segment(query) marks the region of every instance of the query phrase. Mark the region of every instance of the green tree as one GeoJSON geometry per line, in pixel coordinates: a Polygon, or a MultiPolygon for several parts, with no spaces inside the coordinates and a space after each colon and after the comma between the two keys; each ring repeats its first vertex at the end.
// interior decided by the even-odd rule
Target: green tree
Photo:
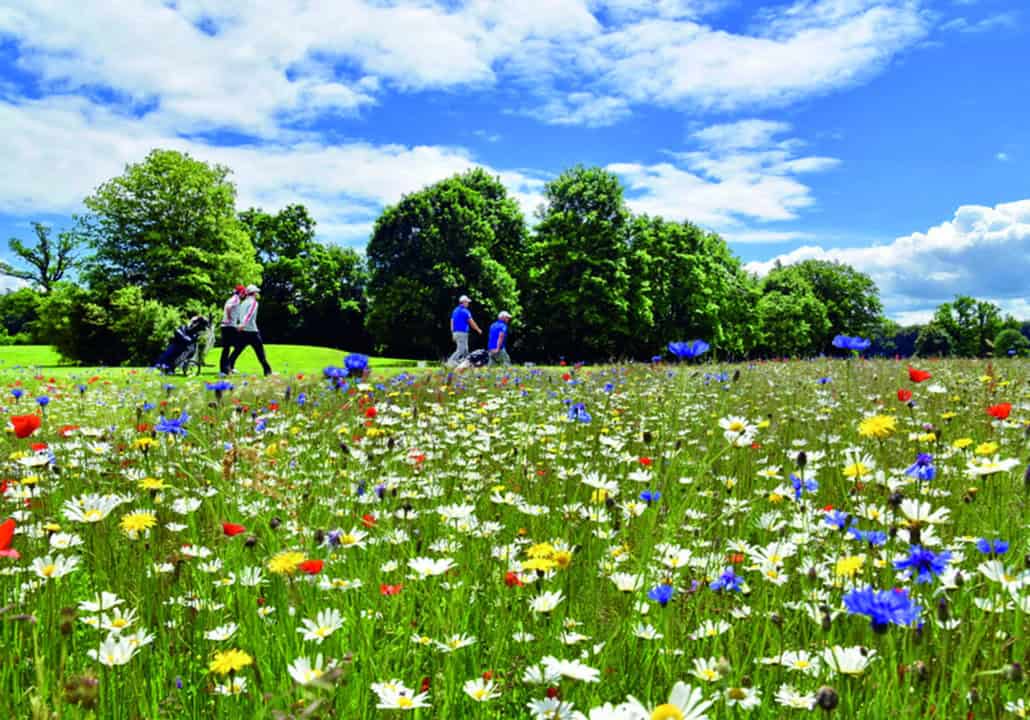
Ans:
{"type": "MultiPolygon", "coordinates": [[[[516,277],[522,270],[507,266],[523,257],[528,237],[522,212],[498,179],[477,168],[405,196],[398,204],[386,208],[376,222],[367,250],[370,307],[366,324],[380,350],[408,357],[440,357],[450,349],[449,317],[461,293],[473,297],[473,313],[483,324],[505,308],[519,318],[521,309],[516,277]]],[[[517,325],[512,338],[520,340],[517,325]]]]}
{"type": "Polygon", "coordinates": [[[819,339],[825,334],[829,325],[825,306],[804,284],[799,288],[795,288],[790,292],[779,290],[764,293],[759,300],[755,309],[760,331],[760,337],[757,348],[760,353],[769,356],[797,357],[811,355],[818,344],[819,339]]]}
{"type": "Polygon", "coordinates": [[[915,354],[921,357],[946,357],[955,353],[956,343],[954,337],[949,329],[934,319],[920,330],[915,342],[915,354]]]}
{"type": "Polygon", "coordinates": [[[994,339],[1003,327],[1003,321],[1000,308],[995,304],[970,297],[959,295],[953,301],[941,304],[936,310],[931,324],[935,324],[952,338],[951,354],[963,357],[984,357],[992,353],[994,339]]]}
{"type": "Polygon", "coordinates": [[[994,341],[994,354],[999,357],[1004,357],[1010,355],[1022,357],[1026,357],[1030,349],[1030,342],[1018,329],[1010,328],[1005,328],[999,332],[994,341]]]}
{"type": "Polygon", "coordinates": [[[35,288],[26,287],[18,290],[0,295],[0,323],[3,331],[2,340],[3,344],[29,344],[35,341],[38,336],[35,330],[35,324],[39,318],[39,310],[43,297],[35,288]]]}
{"type": "Polygon", "coordinates": [[[218,306],[235,283],[257,282],[261,274],[251,243],[235,211],[236,190],[225,167],[204,163],[178,151],[154,150],[141,163],[129,165],[123,174],[103,184],[84,201],[90,213],[81,219],[80,230],[95,252],[88,264],[86,277],[91,287],[109,293],[123,286],[139,286],[145,299],[156,299],[195,311],[218,306]]]}
{"type": "Polygon", "coordinates": [[[45,292],[49,292],[54,284],[62,280],[81,263],[77,252],[82,243],[81,237],[75,232],[67,231],[60,233],[55,241],[51,236],[51,227],[34,221],[32,225],[37,238],[33,245],[27,245],[17,238],[10,238],[8,247],[29,269],[16,268],[5,262],[0,262],[0,274],[28,281],[45,292]]]}
{"type": "Polygon", "coordinates": [[[623,188],[615,175],[602,169],[577,166],[546,185],[544,204],[529,255],[529,277],[526,304],[527,333],[548,357],[562,356],[579,359],[604,358],[625,354],[637,344],[641,328],[648,331],[652,324],[647,298],[649,286],[634,279],[633,270],[645,264],[642,259],[633,257],[628,238],[630,215],[623,197],[623,188]]]}
{"type": "Polygon", "coordinates": [[[646,355],[666,346],[670,340],[703,338],[722,354],[742,356],[751,349],[757,327],[751,310],[757,301],[757,287],[751,277],[743,271],[739,260],[731,252],[723,239],[688,222],[678,223],[644,215],[634,217],[630,228],[631,260],[634,264],[633,278],[642,284],[638,294],[644,299],[632,309],[638,310],[633,324],[642,330],[650,326],[650,332],[641,332],[646,347],[633,347],[637,355],[646,355]]]}
{"type": "Polygon", "coordinates": [[[837,334],[870,337],[875,334],[881,321],[883,309],[876,284],[869,276],[844,263],[818,260],[807,260],[795,264],[774,268],[765,279],[766,292],[777,291],[791,294],[803,285],[807,285],[813,296],[825,307],[827,322],[825,329],[816,331],[812,339],[814,352],[831,352],[833,338],[837,334]]]}
{"type": "Polygon", "coordinates": [[[362,259],[355,250],[323,245],[316,240],[315,222],[303,205],[290,205],[274,215],[253,208],[240,214],[241,222],[248,232],[263,269],[260,322],[263,335],[279,343],[314,344],[367,351],[369,343],[364,327],[366,275],[362,259]]]}

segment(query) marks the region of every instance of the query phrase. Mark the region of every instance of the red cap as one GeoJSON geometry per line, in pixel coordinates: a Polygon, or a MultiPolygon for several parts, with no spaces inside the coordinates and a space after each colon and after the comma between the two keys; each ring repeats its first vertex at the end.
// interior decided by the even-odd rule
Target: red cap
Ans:
{"type": "Polygon", "coordinates": [[[241,293],[245,292],[246,288],[242,285],[237,285],[236,287],[235,285],[235,290],[237,293],[241,293]]]}

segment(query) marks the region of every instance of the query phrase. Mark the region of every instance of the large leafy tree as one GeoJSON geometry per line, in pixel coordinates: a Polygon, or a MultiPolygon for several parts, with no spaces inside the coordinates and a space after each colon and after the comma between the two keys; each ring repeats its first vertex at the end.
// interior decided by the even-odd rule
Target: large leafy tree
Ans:
{"type": "Polygon", "coordinates": [[[650,331],[642,335],[647,348],[636,348],[637,354],[643,355],[665,346],[671,340],[703,338],[722,354],[741,356],[751,348],[757,328],[753,313],[757,292],[756,283],[742,269],[740,261],[731,252],[723,239],[688,222],[678,223],[644,215],[633,218],[630,230],[631,260],[638,265],[633,275],[642,285],[641,294],[646,298],[634,307],[640,310],[634,320],[641,327],[650,319],[650,331]]]}
{"type": "Polygon", "coordinates": [[[449,316],[461,293],[473,297],[472,310],[482,323],[506,309],[519,317],[520,299],[516,278],[524,271],[515,266],[523,261],[528,235],[521,211],[499,180],[476,168],[405,196],[400,202],[385,209],[377,221],[366,252],[369,271],[370,308],[366,324],[381,350],[406,357],[440,357],[450,349],[449,316]]]}
{"type": "Polygon", "coordinates": [[[605,358],[626,354],[641,328],[651,325],[650,310],[645,299],[650,286],[634,279],[633,272],[644,265],[643,259],[634,258],[627,238],[631,217],[624,200],[622,187],[616,175],[602,169],[578,166],[565,172],[547,185],[536,236],[529,253],[529,275],[526,318],[530,335],[546,357],[605,358]]]}
{"type": "Polygon", "coordinates": [[[813,352],[829,352],[832,347],[832,338],[838,334],[857,335],[867,337],[875,335],[880,326],[883,309],[876,284],[869,276],[844,263],[818,260],[808,260],[794,264],[774,268],[765,279],[765,292],[777,291],[790,294],[807,285],[808,290],[824,307],[827,322],[822,328],[814,331],[811,339],[813,352]]]}
{"type": "Polygon", "coordinates": [[[107,294],[123,286],[140,287],[143,297],[193,309],[206,309],[217,306],[234,284],[258,281],[261,272],[250,241],[235,212],[236,190],[225,167],[207,164],[175,150],[153,150],[142,162],[128,166],[123,174],[101,185],[84,203],[90,212],[81,219],[81,231],[95,251],[85,275],[91,287],[107,294]]]}
{"type": "Polygon", "coordinates": [[[758,353],[770,356],[804,356],[811,355],[820,338],[826,333],[829,326],[825,305],[813,294],[807,285],[803,284],[785,290],[779,289],[765,292],[757,303],[755,310],[760,329],[760,339],[757,346],[758,353]]]}
{"type": "MultiPolygon", "coordinates": [[[[993,303],[966,296],[960,295],[950,302],[942,303],[936,310],[930,326],[935,326],[952,339],[951,352],[938,354],[951,354],[964,357],[982,357],[992,353],[994,339],[1004,326],[1000,308],[993,303]]],[[[921,355],[930,349],[926,345],[917,343],[921,355]]],[[[935,346],[935,350],[943,349],[935,346]]]]}
{"type": "Polygon", "coordinates": [[[38,222],[31,223],[37,239],[29,246],[17,238],[10,238],[9,247],[11,251],[25,267],[15,267],[5,262],[0,262],[0,274],[28,281],[44,292],[50,292],[54,285],[67,277],[80,263],[78,252],[83,241],[77,233],[70,231],[61,232],[56,239],[51,237],[51,228],[38,222]]]}
{"type": "Polygon", "coordinates": [[[367,351],[368,339],[363,324],[365,305],[364,292],[367,279],[362,259],[355,250],[324,245],[316,240],[316,224],[304,205],[290,205],[274,215],[253,208],[240,214],[241,222],[248,232],[263,270],[260,325],[264,336],[280,343],[315,344],[367,351]]]}

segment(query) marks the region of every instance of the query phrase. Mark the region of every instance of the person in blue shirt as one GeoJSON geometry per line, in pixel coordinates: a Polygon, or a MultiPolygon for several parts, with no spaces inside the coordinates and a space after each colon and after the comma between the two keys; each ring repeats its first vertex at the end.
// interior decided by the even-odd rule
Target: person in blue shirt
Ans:
{"type": "Polygon", "coordinates": [[[499,312],[498,319],[489,327],[488,348],[490,365],[510,365],[511,361],[506,349],[506,345],[509,333],[509,325],[512,315],[506,311],[499,312]]]}
{"type": "Polygon", "coordinates": [[[473,319],[468,307],[471,301],[467,295],[462,295],[459,299],[459,304],[452,313],[450,327],[456,347],[455,351],[446,362],[448,366],[455,367],[469,354],[468,343],[468,333],[470,327],[481,335],[482,331],[473,319]]]}

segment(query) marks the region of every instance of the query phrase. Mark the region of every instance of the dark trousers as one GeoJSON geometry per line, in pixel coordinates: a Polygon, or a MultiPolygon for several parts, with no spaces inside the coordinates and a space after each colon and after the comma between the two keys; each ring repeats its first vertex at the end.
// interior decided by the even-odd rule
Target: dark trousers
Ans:
{"type": "Polygon", "coordinates": [[[245,348],[249,346],[253,348],[266,376],[271,374],[272,371],[267,361],[261,336],[259,332],[239,331],[236,345],[229,359],[229,363],[230,367],[234,367],[236,361],[245,348]]]}
{"type": "Polygon", "coordinates": [[[234,326],[221,326],[221,343],[222,347],[219,366],[221,373],[226,375],[230,373],[233,368],[230,358],[230,354],[235,350],[239,340],[239,334],[234,326]]]}

